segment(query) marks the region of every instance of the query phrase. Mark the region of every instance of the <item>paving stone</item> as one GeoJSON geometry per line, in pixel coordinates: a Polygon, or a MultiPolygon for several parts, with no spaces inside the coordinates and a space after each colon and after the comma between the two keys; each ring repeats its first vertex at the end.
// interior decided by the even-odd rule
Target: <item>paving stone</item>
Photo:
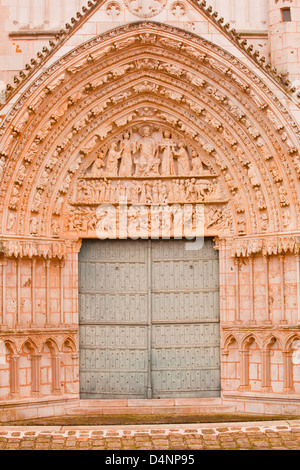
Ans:
{"type": "Polygon", "coordinates": [[[226,442],[222,442],[222,444],[221,444],[223,448],[236,448],[237,446],[235,442],[233,441],[229,442],[230,441],[226,442]]]}
{"type": "Polygon", "coordinates": [[[190,445],[187,447],[191,450],[201,450],[205,448],[206,447],[202,444],[197,444],[199,445],[190,445]]]}
{"type": "Polygon", "coordinates": [[[215,430],[213,429],[203,429],[202,432],[203,435],[208,434],[215,434],[215,430]]]}
{"type": "Polygon", "coordinates": [[[153,435],[158,434],[156,435],[160,434],[165,435],[166,433],[166,431],[164,430],[158,430],[152,429],[151,431],[150,429],[150,434],[155,434],[153,435]]]}
{"type": "Polygon", "coordinates": [[[167,426],[160,429],[149,427],[149,431],[142,428],[123,429],[119,427],[115,429],[104,429],[98,430],[86,428],[86,430],[78,429],[54,430],[50,433],[39,428],[27,430],[24,427],[24,435],[17,429],[10,429],[10,434],[5,428],[0,434],[0,450],[7,450],[64,450],[87,450],[91,449],[96,450],[152,450],[221,450],[245,450],[252,449],[259,450],[280,449],[284,450],[291,449],[300,450],[300,428],[292,429],[285,425],[278,425],[273,429],[260,428],[249,423],[242,429],[239,425],[234,426],[237,432],[232,432],[232,426],[219,426],[214,424],[197,429],[185,428],[178,428],[169,430],[167,426]]]}

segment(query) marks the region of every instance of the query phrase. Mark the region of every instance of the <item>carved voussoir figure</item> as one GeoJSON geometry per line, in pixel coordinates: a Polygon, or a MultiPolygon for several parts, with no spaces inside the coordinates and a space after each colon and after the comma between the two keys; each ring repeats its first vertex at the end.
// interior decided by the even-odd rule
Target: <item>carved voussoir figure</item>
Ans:
{"type": "Polygon", "coordinates": [[[57,215],[61,215],[62,211],[62,207],[64,202],[64,197],[63,195],[59,195],[56,200],[55,204],[54,205],[53,214],[57,215]]]}
{"type": "Polygon", "coordinates": [[[0,182],[2,181],[4,174],[6,166],[6,160],[8,160],[4,157],[6,156],[1,156],[0,161],[0,182]]]}
{"type": "Polygon", "coordinates": [[[43,191],[42,189],[38,189],[34,198],[31,210],[33,211],[31,212],[39,212],[42,200],[43,195],[43,191]]]}

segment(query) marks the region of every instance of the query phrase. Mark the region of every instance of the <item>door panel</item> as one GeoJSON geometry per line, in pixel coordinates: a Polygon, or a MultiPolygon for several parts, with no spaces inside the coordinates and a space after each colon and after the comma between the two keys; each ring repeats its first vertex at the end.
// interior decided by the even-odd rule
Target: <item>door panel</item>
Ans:
{"type": "Polygon", "coordinates": [[[207,239],[202,250],[196,251],[187,249],[186,241],[181,240],[159,241],[110,241],[88,240],[83,242],[79,263],[80,351],[80,381],[82,398],[139,398],[219,396],[220,388],[219,277],[218,254],[213,248],[213,242],[207,239]]]}

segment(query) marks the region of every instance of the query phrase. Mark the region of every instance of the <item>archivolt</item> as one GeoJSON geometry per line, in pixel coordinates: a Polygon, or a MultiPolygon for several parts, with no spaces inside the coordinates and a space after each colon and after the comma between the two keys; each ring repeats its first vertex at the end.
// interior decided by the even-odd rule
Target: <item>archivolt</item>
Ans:
{"type": "Polygon", "coordinates": [[[75,49],[51,66],[31,84],[2,125],[1,154],[2,187],[0,201],[3,215],[2,234],[53,237],[53,211],[58,197],[63,200],[63,207],[54,217],[61,230],[54,235],[64,238],[64,229],[58,218],[65,213],[70,196],[80,174],[91,165],[98,151],[126,129],[145,121],[170,129],[180,135],[200,153],[205,163],[220,176],[225,195],[229,202],[231,215],[231,234],[245,234],[296,230],[299,225],[299,182],[300,170],[298,128],[264,83],[229,53],[202,39],[177,29],[153,23],[140,23],[118,29],[97,38],[75,49]],[[35,229],[30,225],[34,219],[35,229]]]}

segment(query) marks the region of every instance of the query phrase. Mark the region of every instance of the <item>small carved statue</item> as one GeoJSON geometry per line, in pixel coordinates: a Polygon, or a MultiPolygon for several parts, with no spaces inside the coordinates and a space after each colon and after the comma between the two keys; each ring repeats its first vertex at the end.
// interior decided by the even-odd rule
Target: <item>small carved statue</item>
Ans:
{"type": "Polygon", "coordinates": [[[102,151],[98,153],[97,158],[93,164],[91,171],[90,176],[95,177],[99,177],[103,176],[104,161],[104,155],[102,151]]]}
{"type": "Polygon", "coordinates": [[[203,173],[203,164],[201,158],[196,150],[192,150],[192,174],[195,176],[201,176],[203,173]]]}
{"type": "Polygon", "coordinates": [[[121,162],[119,170],[119,176],[121,177],[132,176],[133,170],[133,163],[132,156],[136,151],[136,145],[131,139],[130,133],[126,132],[123,137],[123,139],[120,144],[120,148],[121,162]]]}
{"type": "Polygon", "coordinates": [[[181,176],[186,176],[190,175],[191,170],[190,169],[190,161],[188,153],[185,147],[185,143],[181,140],[178,145],[179,149],[175,154],[174,152],[174,156],[177,160],[178,164],[178,175],[181,176]]]}
{"type": "Polygon", "coordinates": [[[118,163],[121,158],[121,152],[117,150],[117,143],[113,142],[109,150],[107,159],[106,168],[106,175],[114,177],[118,175],[118,163]]]}
{"type": "Polygon", "coordinates": [[[168,129],[163,132],[163,139],[161,143],[159,145],[160,150],[163,151],[161,166],[161,172],[162,176],[175,176],[174,157],[176,145],[174,141],[173,141],[171,137],[171,133],[168,129]]]}
{"type": "Polygon", "coordinates": [[[158,173],[158,167],[160,162],[157,157],[158,147],[156,142],[151,136],[151,127],[146,125],[141,129],[142,137],[136,144],[136,151],[139,152],[139,157],[135,159],[136,171],[134,176],[149,176],[149,174],[153,175],[157,171],[158,173]]]}

